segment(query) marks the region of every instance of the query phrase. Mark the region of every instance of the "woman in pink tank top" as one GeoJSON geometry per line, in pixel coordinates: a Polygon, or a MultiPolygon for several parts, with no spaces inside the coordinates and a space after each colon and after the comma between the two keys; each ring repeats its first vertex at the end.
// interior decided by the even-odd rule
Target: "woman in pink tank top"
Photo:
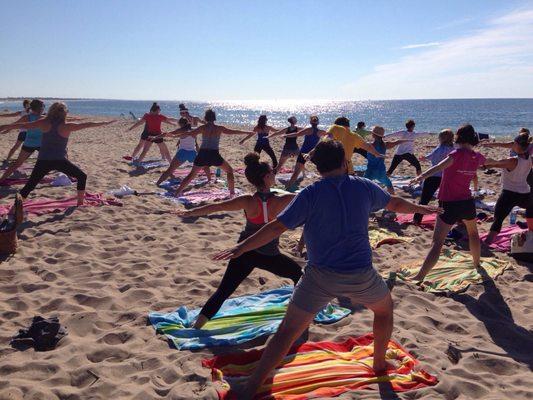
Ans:
{"type": "Polygon", "coordinates": [[[484,156],[472,149],[479,143],[479,138],[472,125],[464,125],[458,129],[454,139],[459,148],[452,152],[442,161],[414,179],[412,183],[419,182],[439,171],[443,171],[438,197],[439,201],[444,212],[438,216],[433,235],[432,246],[419,272],[413,279],[417,281],[423,281],[428,272],[432,269],[437,262],[446,237],[454,224],[462,220],[466,227],[469,238],[469,245],[475,267],[479,265],[480,255],[480,242],[476,222],[476,210],[475,203],[470,190],[470,184],[475,176],[478,169],[484,166],[486,160],[484,156]]]}

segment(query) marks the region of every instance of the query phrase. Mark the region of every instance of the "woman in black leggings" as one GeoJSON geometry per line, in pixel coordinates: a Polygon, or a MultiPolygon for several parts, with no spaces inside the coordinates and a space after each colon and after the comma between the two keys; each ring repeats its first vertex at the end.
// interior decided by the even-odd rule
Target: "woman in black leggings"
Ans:
{"type": "Polygon", "coordinates": [[[66,121],[68,110],[65,104],[60,102],[56,102],[50,107],[46,118],[41,119],[31,122],[22,122],[4,126],[0,126],[0,130],[7,129],[21,128],[32,129],[39,129],[43,132],[41,145],[37,161],[28,181],[19,193],[25,199],[33,190],[43,177],[51,171],[55,170],[66,174],[77,179],[78,205],[83,205],[87,175],[78,167],[68,160],[67,155],[67,146],[69,137],[72,132],[88,128],[101,126],[110,124],[115,121],[101,122],[67,123],[66,121]]]}
{"type": "Polygon", "coordinates": [[[491,226],[490,231],[485,241],[486,245],[492,243],[501,230],[503,222],[515,206],[526,209],[526,214],[528,230],[533,232],[533,198],[530,187],[528,183],[528,177],[532,168],[532,157],[529,152],[529,136],[521,134],[516,137],[511,148],[516,156],[500,160],[486,160],[485,167],[502,168],[501,182],[502,186],[502,191],[496,203],[495,210],[494,221],[491,226]]]}
{"type": "MultiPolygon", "coordinates": [[[[287,206],[294,196],[290,194],[277,196],[269,190],[275,183],[275,176],[272,168],[268,163],[259,161],[259,155],[255,153],[249,153],[244,160],[246,166],[245,175],[249,182],[255,186],[257,190],[255,194],[242,196],[223,202],[208,205],[180,213],[180,217],[193,217],[206,215],[214,212],[244,210],[246,221],[246,225],[239,238],[239,242],[252,235],[268,222],[276,218],[278,214],[287,206]]],[[[255,268],[263,269],[282,277],[291,279],[295,285],[302,275],[301,267],[293,260],[279,251],[279,243],[277,239],[257,249],[243,254],[239,257],[229,261],[226,271],[218,288],[203,307],[193,327],[199,329],[217,313],[223,303],[255,268]]]]}
{"type": "Polygon", "coordinates": [[[273,127],[267,125],[267,115],[260,115],[257,124],[254,128],[252,133],[243,138],[240,142],[241,145],[252,136],[257,133],[257,141],[253,151],[259,154],[264,150],[268,154],[272,161],[273,168],[276,169],[278,162],[276,157],[274,151],[271,146],[268,138],[269,134],[279,131],[273,127]]]}

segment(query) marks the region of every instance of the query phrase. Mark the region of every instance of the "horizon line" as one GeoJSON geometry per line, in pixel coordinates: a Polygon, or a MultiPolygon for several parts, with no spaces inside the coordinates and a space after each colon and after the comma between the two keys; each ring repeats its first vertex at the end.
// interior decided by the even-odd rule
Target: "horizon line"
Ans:
{"type": "Polygon", "coordinates": [[[73,100],[115,101],[119,101],[174,102],[210,103],[225,102],[271,102],[275,101],[308,102],[356,102],[379,101],[405,101],[438,100],[533,100],[533,97],[474,97],[432,98],[409,98],[373,99],[296,99],[292,98],[274,99],[229,99],[207,100],[177,99],[160,99],[156,100],[150,99],[131,99],[109,98],[79,97],[44,96],[9,96],[5,97],[0,97],[0,101],[11,101],[29,99],[58,100],[64,100],[68,101],[73,100]]]}

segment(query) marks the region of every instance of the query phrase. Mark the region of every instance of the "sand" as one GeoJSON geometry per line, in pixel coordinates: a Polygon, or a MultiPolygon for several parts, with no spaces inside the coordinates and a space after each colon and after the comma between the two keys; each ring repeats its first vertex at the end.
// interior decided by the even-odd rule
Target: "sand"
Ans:
{"type": "MultiPolygon", "coordinates": [[[[18,253],[0,263],[0,399],[217,399],[209,371],[201,367],[201,359],[233,349],[221,349],[192,352],[175,350],[146,323],[149,310],[170,311],[181,305],[200,308],[220,281],[226,262],[211,262],[210,255],[234,245],[244,222],[241,212],[225,213],[187,223],[168,213],[181,207],[154,195],[125,197],[123,207],[80,208],[71,212],[29,217],[20,228],[18,253]],[[34,315],[57,316],[70,332],[51,352],[17,351],[9,346],[10,338],[21,328],[27,326],[34,315]]],[[[487,293],[482,285],[473,285],[458,299],[421,292],[412,285],[399,282],[394,289],[395,321],[393,337],[416,355],[424,368],[437,376],[440,382],[437,386],[398,395],[402,399],[512,399],[533,398],[532,380],[533,350],[531,307],[532,267],[513,262],[513,268],[502,275],[487,293]],[[445,354],[450,345],[460,350],[462,357],[456,364],[445,354]]],[[[122,121],[111,126],[74,133],[69,144],[70,158],[89,174],[88,191],[102,193],[126,184],[139,191],[157,190],[153,184],[162,168],[137,175],[122,159],[137,143],[140,132],[124,132],[130,122],[122,121]]],[[[403,233],[415,238],[414,242],[382,246],[373,252],[375,267],[384,274],[406,262],[424,258],[430,243],[432,233],[410,225],[403,233]]],[[[372,314],[365,309],[334,325],[310,327],[309,340],[340,340],[350,335],[357,336],[371,331],[372,314]]],[[[278,287],[289,282],[258,269],[234,293],[240,295],[278,287]]],[[[222,142],[222,155],[235,167],[242,166],[242,156],[254,146],[252,140],[243,146],[236,144],[241,137],[225,137],[222,142]]],[[[30,197],[60,197],[73,194],[74,188],[39,187],[30,197]]],[[[499,176],[480,173],[480,185],[499,192],[499,176]]],[[[359,391],[345,394],[339,398],[380,399],[378,391],[359,391]]],[[[16,132],[0,136],[2,158],[15,140],[16,132]]],[[[285,234],[281,240],[283,251],[290,253],[295,249],[294,235],[285,234]]],[[[14,190],[0,187],[1,203],[12,201],[14,190]]],[[[252,190],[242,175],[236,175],[237,187],[247,191],[252,190]]],[[[427,150],[421,144],[436,143],[434,138],[420,142],[417,150],[420,155],[427,150]]],[[[404,163],[397,172],[413,175],[413,168],[404,163]]],[[[506,154],[505,150],[483,150],[493,156],[506,154]]],[[[283,140],[277,139],[273,143],[278,155],[283,140]]],[[[488,224],[481,224],[481,231],[488,231],[488,224]]],[[[149,157],[159,156],[155,147],[149,157]]],[[[172,154],[175,144],[169,143],[172,154]]]]}

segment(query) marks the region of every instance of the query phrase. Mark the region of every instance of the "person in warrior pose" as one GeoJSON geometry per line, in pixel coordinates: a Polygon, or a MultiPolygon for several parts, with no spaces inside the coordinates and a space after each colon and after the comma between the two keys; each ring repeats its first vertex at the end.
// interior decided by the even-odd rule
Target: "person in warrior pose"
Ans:
{"type": "MultiPolygon", "coordinates": [[[[245,158],[245,175],[250,183],[255,186],[256,192],[252,195],[239,196],[233,199],[204,206],[180,213],[181,217],[194,217],[206,215],[217,212],[243,210],[245,215],[246,223],[245,227],[239,238],[239,242],[251,236],[267,223],[275,219],[295,196],[291,194],[279,196],[269,190],[275,183],[275,176],[272,168],[267,162],[260,162],[258,153],[250,153],[245,158]]],[[[302,274],[301,267],[293,260],[279,251],[279,240],[276,238],[258,248],[242,254],[229,262],[221,282],[216,290],[203,307],[194,326],[196,330],[200,328],[217,313],[223,303],[255,268],[263,269],[291,280],[295,286],[302,274]]]]}

